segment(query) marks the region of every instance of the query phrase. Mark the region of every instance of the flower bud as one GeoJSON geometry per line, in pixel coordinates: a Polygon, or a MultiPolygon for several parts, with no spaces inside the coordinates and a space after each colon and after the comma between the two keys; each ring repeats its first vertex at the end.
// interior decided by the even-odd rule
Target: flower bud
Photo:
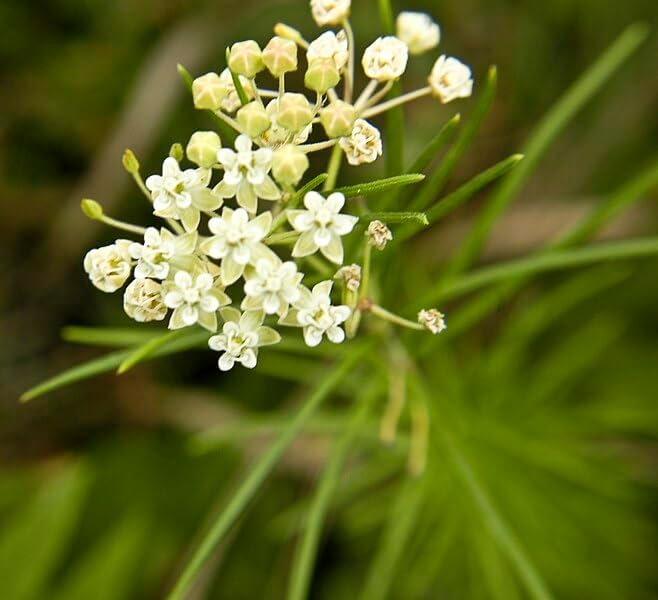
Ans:
{"type": "Polygon", "coordinates": [[[279,102],[279,111],[277,116],[277,120],[280,125],[292,132],[299,132],[312,122],[314,115],[312,108],[309,102],[303,94],[293,93],[286,93],[281,98],[279,102]]]}
{"type": "Polygon", "coordinates": [[[322,124],[329,138],[347,137],[351,135],[356,119],[356,111],[353,106],[343,101],[337,100],[330,104],[321,111],[320,118],[322,124]]]}
{"type": "Polygon", "coordinates": [[[83,199],[80,204],[81,210],[89,219],[94,220],[99,220],[103,218],[104,212],[102,206],[97,202],[93,200],[89,199],[83,199]]]}
{"type": "Polygon", "coordinates": [[[264,107],[259,102],[251,102],[240,109],[237,114],[237,120],[246,135],[252,139],[257,138],[270,128],[271,121],[264,107]]]}
{"type": "Polygon", "coordinates": [[[173,158],[178,162],[182,161],[184,157],[184,151],[182,145],[179,143],[174,143],[171,147],[169,152],[169,156],[173,158]]]}
{"type": "Polygon", "coordinates": [[[306,87],[319,93],[325,93],[331,88],[335,87],[340,82],[340,75],[333,59],[329,58],[319,58],[312,60],[305,75],[305,83],[306,87]]]}
{"type": "Polygon", "coordinates": [[[272,38],[265,48],[262,53],[263,62],[270,72],[277,78],[288,72],[296,70],[298,65],[297,54],[297,47],[296,42],[277,36],[272,38]]]}
{"type": "Polygon", "coordinates": [[[309,167],[309,161],[307,155],[296,146],[290,144],[286,144],[274,151],[273,158],[272,172],[276,180],[282,185],[287,185],[295,187],[300,181],[309,167]]]}
{"type": "Polygon", "coordinates": [[[201,131],[193,133],[189,141],[186,150],[188,159],[203,168],[210,168],[217,163],[217,153],[221,148],[221,141],[219,135],[212,131],[201,131]]]}
{"type": "Polygon", "coordinates": [[[432,19],[429,15],[417,12],[404,11],[399,14],[396,23],[396,36],[408,46],[410,54],[415,55],[421,54],[438,46],[440,39],[440,28],[432,19]]]}
{"type": "Polygon", "coordinates": [[[470,68],[454,57],[450,57],[443,55],[436,61],[429,79],[429,83],[432,89],[432,93],[444,104],[459,98],[467,98],[472,94],[473,86],[473,81],[470,68]]]}
{"type": "Polygon", "coordinates": [[[251,40],[235,43],[231,48],[228,63],[229,68],[235,73],[246,77],[250,79],[254,78],[256,74],[262,71],[264,67],[262,52],[257,42],[251,40]]]}
{"type": "Polygon", "coordinates": [[[135,174],[139,172],[140,165],[135,155],[132,150],[126,149],[123,155],[122,159],[122,163],[126,171],[131,174],[135,174]]]}
{"type": "Polygon", "coordinates": [[[193,81],[192,88],[194,104],[197,109],[219,110],[222,102],[229,93],[229,89],[216,73],[209,73],[197,78],[193,81]]]}
{"type": "Polygon", "coordinates": [[[288,25],[283,23],[277,23],[274,28],[274,32],[276,36],[293,41],[296,43],[303,42],[303,37],[299,31],[288,25]]]}

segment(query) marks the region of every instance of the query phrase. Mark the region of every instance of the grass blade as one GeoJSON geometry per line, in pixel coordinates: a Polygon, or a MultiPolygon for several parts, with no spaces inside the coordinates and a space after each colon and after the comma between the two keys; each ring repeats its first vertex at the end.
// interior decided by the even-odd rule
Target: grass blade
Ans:
{"type": "Polygon", "coordinates": [[[629,27],[583,76],[574,84],[549,112],[539,125],[522,151],[526,160],[502,182],[484,207],[471,233],[467,238],[450,265],[449,274],[461,273],[474,261],[483,247],[493,226],[522,188],[551,144],[566,126],[604,85],[648,36],[648,27],[637,24],[629,27]]]}
{"type": "Polygon", "coordinates": [[[193,554],[168,597],[169,600],[182,600],[186,595],[196,576],[215,548],[249,504],[278,462],[305,425],[322,403],[362,357],[369,346],[362,346],[361,348],[352,350],[351,354],[331,370],[310,396],[304,405],[269,449],[251,470],[225,508],[205,535],[193,554]]]}
{"type": "Polygon", "coordinates": [[[421,174],[406,174],[382,179],[370,182],[338,188],[327,193],[340,193],[344,194],[346,198],[353,198],[361,196],[367,196],[389,191],[400,187],[412,185],[425,179],[425,176],[421,174]]]}
{"type": "Polygon", "coordinates": [[[414,223],[426,226],[429,224],[428,218],[426,214],[421,212],[407,212],[401,211],[399,212],[369,212],[362,216],[362,220],[366,222],[370,222],[375,220],[379,220],[387,224],[404,223],[414,223]]]}
{"type": "Polygon", "coordinates": [[[156,338],[151,339],[135,350],[120,364],[116,373],[120,375],[125,373],[139,363],[147,359],[164,346],[185,336],[189,335],[189,332],[183,329],[169,332],[156,338]]]}
{"type": "Polygon", "coordinates": [[[484,89],[479,97],[472,113],[461,132],[457,140],[438,167],[428,180],[419,194],[410,207],[416,210],[421,210],[429,206],[436,197],[443,191],[459,162],[473,141],[492,105],[496,93],[497,83],[497,67],[491,66],[488,72],[484,89]]]}
{"type": "Polygon", "coordinates": [[[375,397],[376,387],[363,397],[357,398],[353,415],[340,439],[338,440],[320,479],[317,489],[308,513],[305,530],[293,565],[290,586],[287,596],[289,600],[303,600],[308,597],[308,591],[320,537],[331,497],[336,489],[346,457],[364,424],[370,411],[372,401],[375,397]]]}
{"type": "Polygon", "coordinates": [[[63,340],[72,343],[95,346],[114,347],[129,347],[145,343],[160,335],[161,330],[155,330],[147,331],[137,328],[104,328],[71,326],[63,328],[61,334],[63,340]]]}

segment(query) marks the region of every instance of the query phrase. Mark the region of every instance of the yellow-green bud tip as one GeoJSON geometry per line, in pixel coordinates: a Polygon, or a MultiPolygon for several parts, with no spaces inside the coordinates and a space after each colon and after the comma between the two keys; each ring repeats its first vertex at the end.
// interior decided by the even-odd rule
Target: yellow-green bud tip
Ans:
{"type": "Polygon", "coordinates": [[[91,199],[83,199],[80,204],[81,210],[89,219],[94,220],[100,220],[104,217],[104,212],[102,206],[97,202],[91,199]]]}
{"type": "Polygon", "coordinates": [[[171,147],[169,152],[169,156],[175,159],[176,161],[181,162],[184,157],[184,151],[183,146],[179,143],[174,143],[171,147]]]}
{"type": "Polygon", "coordinates": [[[126,171],[131,174],[135,174],[139,172],[140,166],[139,162],[136,157],[132,150],[126,149],[123,155],[122,159],[122,163],[126,171]]]}

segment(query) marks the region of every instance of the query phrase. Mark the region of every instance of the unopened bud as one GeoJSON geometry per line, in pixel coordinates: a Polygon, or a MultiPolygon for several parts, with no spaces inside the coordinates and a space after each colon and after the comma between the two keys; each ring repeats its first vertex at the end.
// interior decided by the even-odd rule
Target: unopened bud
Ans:
{"type": "Polygon", "coordinates": [[[235,73],[251,79],[265,68],[263,61],[262,52],[257,42],[251,40],[235,43],[231,48],[228,63],[230,69],[235,73]]]}
{"type": "Polygon", "coordinates": [[[174,143],[171,147],[169,152],[169,156],[175,159],[179,163],[183,160],[184,156],[184,149],[180,143],[174,143]]]}
{"type": "Polygon", "coordinates": [[[295,187],[301,180],[309,167],[309,160],[306,154],[296,146],[290,144],[282,146],[275,150],[273,155],[272,172],[275,179],[282,185],[287,185],[295,187]]]}
{"type": "Polygon", "coordinates": [[[126,171],[131,174],[135,174],[139,172],[140,165],[135,155],[131,149],[126,149],[122,157],[122,163],[126,171]]]}
{"type": "Polygon", "coordinates": [[[369,225],[366,234],[369,244],[378,250],[382,251],[390,240],[394,239],[390,230],[382,221],[374,220],[369,225]]]}
{"type": "Polygon", "coordinates": [[[277,122],[282,126],[292,132],[299,132],[312,122],[314,115],[312,108],[308,100],[303,94],[293,93],[286,93],[281,98],[278,105],[279,111],[277,117],[277,122]]]}
{"type": "Polygon", "coordinates": [[[91,199],[83,199],[80,204],[81,210],[89,219],[94,220],[99,220],[103,218],[104,212],[102,206],[97,202],[91,199]]]}
{"type": "Polygon", "coordinates": [[[348,103],[338,100],[330,104],[321,111],[320,118],[322,124],[329,138],[337,138],[350,136],[353,130],[356,119],[356,109],[348,103]]]}
{"type": "Polygon", "coordinates": [[[340,75],[334,60],[330,58],[319,58],[312,60],[305,75],[305,83],[306,87],[319,93],[325,93],[330,89],[336,86],[340,80],[340,75]]]}
{"type": "Polygon", "coordinates": [[[271,39],[265,48],[262,53],[263,62],[274,77],[280,77],[287,72],[296,70],[298,65],[297,54],[297,45],[294,41],[277,36],[271,39]]]}
{"type": "Polygon", "coordinates": [[[259,102],[251,102],[240,109],[237,114],[237,120],[246,135],[253,139],[257,138],[270,128],[271,122],[266,110],[259,102]]]}
{"type": "Polygon", "coordinates": [[[283,23],[277,23],[274,28],[274,32],[276,36],[298,43],[303,41],[303,37],[299,31],[283,23]]]}
{"type": "Polygon", "coordinates": [[[186,148],[186,152],[188,159],[203,168],[210,168],[217,163],[217,153],[221,148],[221,140],[218,134],[212,131],[200,131],[194,133],[191,137],[186,148]]]}
{"type": "Polygon", "coordinates": [[[212,72],[197,78],[193,81],[192,88],[194,104],[197,109],[218,110],[222,102],[228,95],[229,89],[216,73],[212,72]]]}

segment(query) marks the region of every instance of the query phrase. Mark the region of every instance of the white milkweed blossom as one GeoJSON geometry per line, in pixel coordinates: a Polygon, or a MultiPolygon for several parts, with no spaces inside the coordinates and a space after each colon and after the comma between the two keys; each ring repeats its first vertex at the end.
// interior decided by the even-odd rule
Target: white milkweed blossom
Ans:
{"type": "MultiPolygon", "coordinates": [[[[236,112],[242,105],[240,98],[235,86],[230,70],[226,67],[219,76],[219,80],[225,87],[228,93],[221,103],[221,109],[225,112],[231,114],[236,112]]],[[[240,75],[239,79],[246,94],[249,100],[254,100],[254,93],[249,81],[246,77],[240,75]]]]}
{"type": "Polygon", "coordinates": [[[84,268],[94,286],[103,292],[110,293],[114,292],[122,287],[130,275],[132,267],[129,249],[131,241],[119,239],[114,244],[91,250],[84,257],[84,268]]]}
{"type": "Polygon", "coordinates": [[[262,138],[268,145],[277,146],[289,143],[297,145],[305,143],[308,139],[312,131],[313,125],[312,123],[307,126],[297,133],[292,133],[278,123],[278,115],[279,103],[278,99],[273,99],[266,105],[266,112],[271,122],[270,128],[262,134],[262,138]]]}
{"type": "Polygon", "coordinates": [[[341,23],[349,17],[351,6],[351,0],[311,0],[310,3],[313,18],[319,26],[336,25],[341,23]]]}
{"type": "Polygon", "coordinates": [[[222,198],[212,193],[207,187],[210,182],[211,170],[201,168],[182,170],[176,158],[168,157],[163,163],[161,175],[152,175],[146,179],[145,185],[152,194],[154,213],[158,217],[180,220],[186,231],[195,231],[199,224],[201,212],[215,210],[220,207],[223,202],[222,198]]]}
{"type": "Polygon", "coordinates": [[[439,334],[447,328],[444,315],[436,309],[430,309],[428,310],[421,310],[418,314],[418,322],[434,335],[439,334]]]}
{"type": "Polygon", "coordinates": [[[271,212],[265,212],[251,220],[247,212],[243,209],[234,210],[224,207],[221,217],[209,219],[209,228],[214,235],[200,243],[199,247],[202,252],[215,259],[222,259],[221,268],[221,278],[224,285],[230,285],[241,277],[247,264],[253,263],[261,257],[268,256],[271,252],[263,242],[270,230],[272,222],[272,216],[271,212]]]}
{"type": "Polygon", "coordinates": [[[338,344],[344,341],[345,333],[341,326],[351,316],[351,309],[344,305],[332,306],[330,296],[333,284],[331,281],[323,281],[314,286],[312,290],[302,287],[300,298],[296,304],[296,308],[291,310],[285,318],[279,321],[283,324],[302,327],[305,343],[310,347],[314,347],[320,344],[324,335],[332,342],[338,344]]]}
{"type": "Polygon", "coordinates": [[[198,270],[190,272],[181,270],[175,274],[173,280],[167,280],[162,285],[162,292],[164,304],[173,311],[169,324],[169,329],[178,329],[198,324],[210,331],[217,331],[217,312],[220,307],[230,304],[231,300],[223,291],[216,286],[214,278],[210,273],[198,270]]]}
{"type": "Polygon", "coordinates": [[[430,76],[429,81],[433,94],[439,98],[442,103],[447,103],[459,98],[465,98],[471,96],[473,88],[473,81],[470,68],[454,57],[449,57],[442,55],[436,62],[430,76]]]}
{"type": "Polygon", "coordinates": [[[376,161],[383,153],[383,147],[381,133],[377,128],[364,119],[356,119],[351,135],[340,139],[340,145],[345,154],[349,164],[356,166],[376,161]]]}
{"type": "Polygon", "coordinates": [[[136,279],[125,289],[123,306],[125,311],[128,316],[138,322],[143,322],[160,321],[164,319],[168,311],[168,307],[164,304],[161,291],[162,286],[160,282],[149,279],[136,279]]]}
{"type": "Polygon", "coordinates": [[[208,342],[210,349],[223,353],[218,362],[219,370],[226,371],[232,369],[236,362],[251,370],[256,366],[259,347],[275,344],[279,342],[281,338],[278,332],[271,328],[263,325],[265,314],[261,311],[246,311],[242,314],[236,309],[228,307],[222,309],[220,313],[225,322],[221,333],[210,338],[208,342]]]}
{"type": "Polygon", "coordinates": [[[385,37],[380,37],[365,50],[362,61],[363,70],[369,78],[383,82],[395,80],[401,77],[407,68],[409,50],[404,42],[393,36],[387,36],[385,37]]]}
{"type": "Polygon", "coordinates": [[[438,46],[440,41],[440,29],[430,16],[424,13],[407,11],[399,13],[396,23],[397,37],[407,45],[410,54],[415,55],[421,54],[438,46]]]}
{"type": "Polygon", "coordinates": [[[291,210],[287,211],[287,217],[292,227],[301,234],[293,249],[293,256],[297,257],[308,256],[320,250],[325,257],[335,263],[342,264],[344,253],[341,237],[351,232],[358,221],[357,217],[340,213],[345,203],[345,196],[340,193],[334,193],[325,199],[319,192],[308,192],[304,198],[304,204],[307,210],[291,210]]]}
{"type": "Polygon", "coordinates": [[[138,279],[152,278],[162,280],[167,278],[172,266],[182,268],[189,267],[193,260],[193,255],[197,245],[198,235],[196,231],[177,236],[164,227],[159,230],[154,227],[148,227],[144,235],[144,244],[132,243],[129,247],[129,251],[132,258],[138,261],[134,271],[134,276],[138,279]]]}
{"type": "Polygon", "coordinates": [[[339,71],[348,63],[349,55],[347,37],[345,31],[343,29],[337,34],[331,31],[325,32],[310,44],[307,50],[307,60],[309,64],[314,60],[319,59],[331,59],[336,67],[339,71]]]}
{"type": "Polygon", "coordinates": [[[235,143],[235,151],[223,147],[218,153],[218,161],[225,170],[222,182],[215,187],[214,192],[219,196],[225,198],[236,197],[238,204],[250,213],[256,213],[258,198],[269,200],[278,200],[282,194],[269,174],[272,167],[273,153],[270,148],[261,148],[254,151],[251,139],[245,135],[239,135],[235,143]]]}
{"type": "Polygon", "coordinates": [[[283,317],[287,312],[290,305],[296,303],[301,296],[300,287],[303,274],[299,273],[296,264],[291,261],[283,262],[273,253],[271,256],[257,260],[254,266],[247,269],[245,275],[245,297],[240,308],[244,310],[262,310],[269,315],[277,314],[283,317]]]}

